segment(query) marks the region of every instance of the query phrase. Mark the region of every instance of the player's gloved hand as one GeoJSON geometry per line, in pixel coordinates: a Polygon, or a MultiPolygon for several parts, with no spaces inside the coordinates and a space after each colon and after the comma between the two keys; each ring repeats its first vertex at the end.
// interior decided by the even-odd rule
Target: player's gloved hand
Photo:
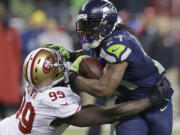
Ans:
{"type": "Polygon", "coordinates": [[[70,58],[70,54],[71,56],[70,52],[61,45],[55,44],[46,44],[42,45],[42,47],[56,50],[56,51],[60,51],[61,55],[62,56],[67,60],[71,59],[70,58]]]}
{"type": "Polygon", "coordinates": [[[83,58],[83,56],[79,56],[73,63],[70,68],[70,70],[68,76],[70,85],[72,90],[77,90],[77,88],[75,84],[75,81],[79,73],[80,64],[83,58]]]}
{"type": "Polygon", "coordinates": [[[163,99],[167,97],[169,94],[169,88],[167,82],[164,80],[159,80],[155,85],[153,91],[154,89],[152,96],[149,97],[149,101],[151,102],[152,106],[158,105],[158,104],[162,103],[163,99]]]}

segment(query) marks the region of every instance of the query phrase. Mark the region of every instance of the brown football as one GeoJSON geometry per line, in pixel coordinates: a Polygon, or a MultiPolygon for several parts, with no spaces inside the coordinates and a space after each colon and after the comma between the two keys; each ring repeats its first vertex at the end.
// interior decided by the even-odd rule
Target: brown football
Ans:
{"type": "Polygon", "coordinates": [[[84,54],[83,59],[80,64],[80,69],[79,71],[80,75],[81,75],[87,78],[92,79],[99,79],[101,76],[103,72],[103,67],[100,63],[96,58],[89,56],[85,55],[84,54]]]}

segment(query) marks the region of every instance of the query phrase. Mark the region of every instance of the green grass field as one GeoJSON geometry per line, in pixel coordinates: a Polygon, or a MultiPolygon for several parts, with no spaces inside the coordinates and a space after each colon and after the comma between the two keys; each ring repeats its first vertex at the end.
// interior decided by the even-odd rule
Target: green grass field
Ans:
{"type": "Polygon", "coordinates": [[[180,135],[180,131],[175,131],[174,130],[173,135],[180,135]]]}
{"type": "MultiPolygon", "coordinates": [[[[64,135],[87,135],[87,128],[73,128],[69,127],[63,134],[64,135]]],[[[101,135],[108,135],[108,129],[103,129],[103,131],[101,135]]],[[[178,131],[173,131],[173,134],[171,135],[180,135],[180,130],[178,131]]]]}

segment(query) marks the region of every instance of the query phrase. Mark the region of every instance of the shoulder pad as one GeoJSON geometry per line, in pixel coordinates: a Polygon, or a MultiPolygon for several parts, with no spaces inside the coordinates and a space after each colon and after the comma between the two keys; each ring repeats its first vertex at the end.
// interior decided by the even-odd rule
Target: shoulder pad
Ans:
{"type": "Polygon", "coordinates": [[[62,104],[63,105],[68,103],[69,104],[79,103],[81,101],[80,97],[69,88],[63,87],[55,87],[53,88],[52,88],[48,90],[43,93],[42,94],[42,100],[43,98],[42,102],[44,102],[44,104],[48,105],[55,108],[62,104]]]}
{"type": "Polygon", "coordinates": [[[55,87],[48,90],[43,93],[41,93],[41,100],[39,104],[39,108],[38,108],[40,112],[46,115],[48,115],[63,118],[68,117],[74,114],[79,111],[80,111],[81,107],[81,101],[80,97],[76,94],[72,92],[70,88],[59,87],[55,87]]]}
{"type": "Polygon", "coordinates": [[[131,49],[122,44],[115,44],[111,45],[106,48],[101,49],[100,56],[101,57],[110,63],[114,63],[126,60],[129,55],[130,55],[131,51],[131,49]]]}
{"type": "Polygon", "coordinates": [[[121,54],[125,49],[126,48],[125,45],[119,44],[115,44],[110,46],[109,46],[106,51],[111,54],[116,56],[116,57],[118,60],[121,54]]]}

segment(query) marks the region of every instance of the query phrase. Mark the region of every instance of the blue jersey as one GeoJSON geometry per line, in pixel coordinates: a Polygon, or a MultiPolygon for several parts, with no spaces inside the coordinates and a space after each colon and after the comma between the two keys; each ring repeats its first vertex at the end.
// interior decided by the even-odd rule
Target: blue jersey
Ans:
{"type": "MultiPolygon", "coordinates": [[[[88,48],[86,46],[84,49],[85,54],[90,55],[96,57],[105,65],[108,63],[119,63],[123,61],[127,61],[129,63],[122,80],[115,92],[118,94],[121,94],[121,98],[125,101],[138,99],[149,96],[152,92],[154,86],[157,80],[161,79],[165,79],[167,80],[165,76],[164,77],[165,71],[165,70],[163,66],[157,61],[151,58],[145,53],[136,37],[133,36],[133,35],[126,31],[122,30],[117,30],[112,33],[111,37],[107,38],[101,45],[100,52],[96,53],[97,50],[88,48]]],[[[173,92],[171,88],[170,90],[171,90],[170,94],[168,98],[170,99],[173,92]]],[[[169,82],[169,86],[170,88],[170,84],[169,82]]]]}

